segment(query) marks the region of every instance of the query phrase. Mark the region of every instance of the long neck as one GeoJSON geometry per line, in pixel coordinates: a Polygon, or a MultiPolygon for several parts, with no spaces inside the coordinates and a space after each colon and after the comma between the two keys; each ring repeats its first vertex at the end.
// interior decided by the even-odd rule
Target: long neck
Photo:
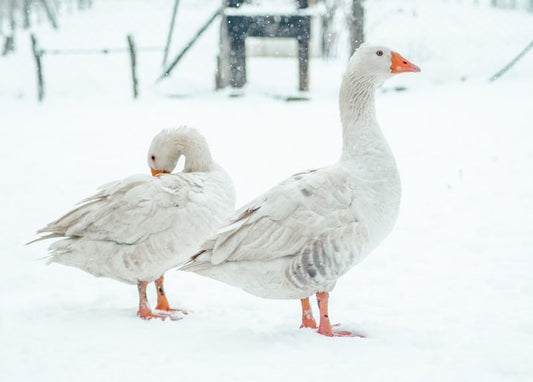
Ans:
{"type": "Polygon", "coordinates": [[[187,149],[185,153],[185,162],[183,172],[201,172],[210,170],[213,164],[213,162],[208,146],[196,142],[188,145],[187,149]]]}
{"type": "Polygon", "coordinates": [[[383,141],[381,132],[377,123],[375,108],[375,92],[378,85],[374,79],[362,76],[357,73],[349,73],[344,76],[341,86],[339,97],[339,101],[340,115],[343,128],[343,148],[342,159],[347,160],[366,154],[363,151],[372,150],[372,146],[383,141]]]}

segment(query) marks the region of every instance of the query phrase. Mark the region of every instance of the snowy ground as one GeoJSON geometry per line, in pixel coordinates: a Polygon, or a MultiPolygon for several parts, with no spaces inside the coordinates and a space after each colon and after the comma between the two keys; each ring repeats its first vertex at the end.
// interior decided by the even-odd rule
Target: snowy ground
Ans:
{"type": "MultiPolygon", "coordinates": [[[[172,303],[192,312],[179,322],[143,321],[136,318],[137,288],[57,265],[44,266],[47,243],[24,246],[37,229],[66,211],[101,184],[133,173],[146,172],[145,153],[152,136],[163,128],[186,122],[202,129],[212,147],[213,155],[233,176],[240,205],[296,171],[335,162],[341,145],[336,96],[345,62],[344,56],[328,62],[312,60],[310,101],[286,103],[275,96],[290,94],[296,87],[294,62],[284,59],[254,59],[249,64],[249,86],[244,96],[230,99],[226,92],[212,92],[217,28],[212,28],[172,77],[154,86],[162,56],[148,52],[140,56],[141,99],[131,101],[126,56],[45,57],[47,97],[43,104],[36,103],[33,70],[26,34],[19,34],[19,53],[0,59],[0,148],[2,155],[0,265],[3,277],[0,292],[0,380],[5,381],[144,381],[149,380],[212,381],[529,381],[533,379],[533,277],[533,158],[531,106],[533,102],[533,52],[495,84],[486,80],[529,43],[533,32],[533,14],[476,7],[453,1],[404,1],[401,9],[394,0],[380,0],[368,5],[368,40],[387,43],[423,68],[420,74],[405,75],[388,83],[378,95],[378,118],[397,157],[404,189],[401,216],[393,233],[370,257],[340,280],[330,299],[331,318],[347,327],[366,333],[367,338],[327,338],[299,328],[299,302],[263,300],[209,279],[173,271],[167,272],[167,292],[172,303]],[[408,91],[392,92],[393,86],[407,86],[408,91]]],[[[126,33],[134,33],[139,46],[162,46],[172,1],[139,2],[129,1],[129,13],[120,1],[97,1],[92,12],[63,17],[60,32],[36,29],[44,48],[124,46],[126,33]]],[[[190,10],[190,19],[182,18],[183,33],[176,37],[175,53],[196,27],[193,20],[206,19],[219,2],[205,0],[198,9],[193,1],[181,1],[183,11],[190,10]]]]}

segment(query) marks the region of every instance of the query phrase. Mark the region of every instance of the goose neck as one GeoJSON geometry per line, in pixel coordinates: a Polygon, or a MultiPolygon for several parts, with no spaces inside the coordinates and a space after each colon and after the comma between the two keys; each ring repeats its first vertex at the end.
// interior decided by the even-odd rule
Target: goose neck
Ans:
{"type": "Polygon", "coordinates": [[[343,129],[343,156],[350,156],[360,151],[381,134],[377,123],[375,107],[375,93],[376,89],[379,84],[372,78],[365,77],[356,73],[346,74],[342,83],[339,95],[339,105],[341,121],[343,129]]]}
{"type": "Polygon", "coordinates": [[[183,172],[204,172],[210,170],[213,162],[211,155],[208,148],[204,147],[203,149],[197,150],[190,148],[185,154],[185,162],[183,172]]]}

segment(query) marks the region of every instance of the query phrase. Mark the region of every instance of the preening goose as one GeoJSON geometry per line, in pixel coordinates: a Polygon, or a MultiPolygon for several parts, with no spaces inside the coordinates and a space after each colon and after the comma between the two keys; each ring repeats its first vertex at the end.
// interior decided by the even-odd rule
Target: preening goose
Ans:
{"type": "Polygon", "coordinates": [[[320,314],[318,333],[328,336],[351,336],[357,333],[332,329],[328,315],[328,298],[336,283],[337,279],[362,260],[383,240],[392,229],[398,216],[401,190],[399,176],[394,157],[377,123],[374,102],[375,91],[384,80],[398,73],[421,71],[418,67],[388,48],[363,44],[351,58],[341,84],[339,99],[340,114],[343,130],[343,146],[340,160],[331,166],[295,174],[234,213],[227,224],[201,246],[201,250],[181,269],[198,273],[240,288],[259,297],[281,299],[302,299],[302,327],[316,328],[308,297],[316,293],[320,314]]]}
{"type": "Polygon", "coordinates": [[[137,285],[139,294],[138,316],[144,319],[174,317],[163,288],[163,275],[168,269],[184,264],[199,247],[234,209],[235,197],[231,180],[224,170],[213,161],[206,140],[197,130],[185,126],[175,129],[166,129],[154,137],[149,150],[147,159],[153,175],[136,175],[102,186],[96,194],[82,201],[80,206],[37,232],[45,235],[37,239],[62,238],[49,247],[51,262],[77,267],[96,276],[102,276],[137,285]],[[151,310],[146,295],[147,283],[155,281],[157,296],[156,312],[151,310]],[[186,158],[183,171],[171,174],[182,155],[186,158]]]}

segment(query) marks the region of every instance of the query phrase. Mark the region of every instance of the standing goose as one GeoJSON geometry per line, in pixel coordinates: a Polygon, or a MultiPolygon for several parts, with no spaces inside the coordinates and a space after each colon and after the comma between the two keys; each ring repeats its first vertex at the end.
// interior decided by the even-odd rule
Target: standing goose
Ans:
{"type": "Polygon", "coordinates": [[[145,175],[136,175],[102,186],[96,194],[84,200],[80,206],[37,232],[45,235],[34,241],[51,238],[62,238],[49,247],[50,254],[49,261],[77,267],[98,277],[102,276],[137,285],[139,294],[138,316],[144,319],[174,317],[164,292],[163,275],[167,270],[185,263],[204,240],[215,231],[234,209],[235,198],[232,183],[225,171],[213,161],[206,140],[197,130],[185,126],[175,129],[166,129],[154,137],[148,152],[148,162],[153,176],[145,175]],[[146,294],[147,283],[155,281],[157,296],[156,312],[150,309],[146,294]],[[185,158],[183,172],[171,174],[182,154],[185,158]]]}
{"type": "Polygon", "coordinates": [[[398,216],[401,190],[399,176],[393,155],[377,123],[374,102],[375,91],[383,81],[397,73],[420,71],[419,67],[409,62],[399,54],[384,47],[368,46],[364,43],[350,60],[341,85],[339,99],[340,115],[343,128],[343,146],[340,160],[331,166],[295,174],[234,213],[226,226],[221,228],[182,269],[195,272],[240,288],[259,297],[279,299],[301,299],[302,311],[302,327],[317,328],[309,302],[309,296],[316,293],[320,314],[318,333],[328,336],[351,336],[357,333],[332,329],[328,315],[328,298],[338,279],[354,265],[363,260],[390,232],[398,216]]]}

